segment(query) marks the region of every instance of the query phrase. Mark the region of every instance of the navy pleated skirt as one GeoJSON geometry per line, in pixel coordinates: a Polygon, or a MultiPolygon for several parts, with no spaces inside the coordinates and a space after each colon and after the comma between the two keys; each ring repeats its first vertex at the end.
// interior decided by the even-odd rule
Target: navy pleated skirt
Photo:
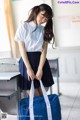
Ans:
{"type": "MultiPolygon", "coordinates": [[[[31,81],[29,80],[28,79],[27,70],[23,61],[22,56],[19,61],[19,69],[21,76],[20,86],[22,90],[30,90],[31,85],[31,81]]],[[[54,82],[50,68],[49,64],[47,59],[46,59],[43,69],[43,74],[42,79],[41,79],[44,86],[44,87],[48,87],[53,85],[54,83],[54,82]]],[[[32,68],[35,74],[36,74],[38,67],[40,59],[41,52],[27,52],[28,58],[32,68]]],[[[34,82],[34,86],[35,88],[39,88],[40,86],[40,85],[39,81],[35,79],[34,82]]]]}

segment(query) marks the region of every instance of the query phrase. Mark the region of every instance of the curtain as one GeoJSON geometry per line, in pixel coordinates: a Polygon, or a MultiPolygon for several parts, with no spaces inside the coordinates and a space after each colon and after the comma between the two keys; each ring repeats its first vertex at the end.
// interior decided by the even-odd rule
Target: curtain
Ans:
{"type": "Polygon", "coordinates": [[[19,48],[18,47],[17,42],[14,41],[15,30],[14,29],[13,19],[11,5],[11,0],[4,0],[4,10],[6,22],[7,29],[8,33],[10,46],[11,50],[11,56],[14,58],[18,58],[20,54],[19,52],[19,48]]]}

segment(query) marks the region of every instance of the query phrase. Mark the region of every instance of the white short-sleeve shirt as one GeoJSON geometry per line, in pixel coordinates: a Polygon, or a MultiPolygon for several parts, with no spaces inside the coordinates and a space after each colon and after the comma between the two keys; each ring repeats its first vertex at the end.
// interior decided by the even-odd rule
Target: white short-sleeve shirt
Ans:
{"type": "Polygon", "coordinates": [[[19,40],[24,42],[25,44],[25,48],[27,52],[36,51],[42,51],[43,47],[44,37],[43,39],[44,27],[40,25],[38,25],[38,26],[36,30],[35,31],[36,25],[33,21],[29,22],[22,22],[24,21],[20,22],[19,26],[18,26],[15,36],[14,40],[15,38],[16,41],[20,41],[19,40]]]}

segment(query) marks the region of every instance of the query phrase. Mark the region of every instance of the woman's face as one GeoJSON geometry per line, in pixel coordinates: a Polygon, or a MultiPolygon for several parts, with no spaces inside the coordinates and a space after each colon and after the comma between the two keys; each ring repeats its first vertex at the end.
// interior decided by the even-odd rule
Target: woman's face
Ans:
{"type": "Polygon", "coordinates": [[[36,21],[37,19],[37,23],[38,25],[41,24],[45,23],[49,20],[44,16],[45,11],[40,11],[37,16],[36,21]]]}

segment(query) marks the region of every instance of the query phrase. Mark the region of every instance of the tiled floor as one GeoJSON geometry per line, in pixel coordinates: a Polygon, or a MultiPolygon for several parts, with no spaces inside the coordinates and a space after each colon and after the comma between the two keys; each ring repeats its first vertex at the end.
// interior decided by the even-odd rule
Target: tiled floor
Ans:
{"type": "MultiPolygon", "coordinates": [[[[60,91],[62,94],[63,95],[59,96],[61,106],[62,120],[80,120],[80,82],[61,82],[60,85],[60,91]]],[[[15,108],[16,106],[12,103],[15,103],[15,99],[14,96],[12,102],[4,99],[2,102],[3,104],[6,100],[7,102],[7,106],[5,105],[6,110],[7,108],[8,106],[8,111],[9,113],[12,112],[10,113],[14,112],[15,114],[15,108]],[[12,106],[10,105],[11,103],[12,105],[12,106]],[[12,107],[13,109],[13,110],[11,109],[12,107]]],[[[8,115],[8,116],[7,120],[11,120],[12,119],[17,120],[17,117],[15,116],[8,115]]],[[[53,93],[56,93],[57,95],[57,87],[56,82],[54,86],[53,84],[53,90],[52,88],[53,93]]],[[[49,90],[48,93],[49,95],[49,90]]],[[[1,98],[0,100],[1,102],[1,98]]]]}
{"type": "MultiPolygon", "coordinates": [[[[63,94],[60,96],[59,97],[61,105],[62,120],[80,120],[80,82],[76,83],[76,82],[71,83],[73,82],[61,82],[60,85],[60,92],[63,94]]],[[[56,85],[54,85],[53,88],[53,93],[57,93],[56,90],[57,92],[56,88],[56,85]]]]}

